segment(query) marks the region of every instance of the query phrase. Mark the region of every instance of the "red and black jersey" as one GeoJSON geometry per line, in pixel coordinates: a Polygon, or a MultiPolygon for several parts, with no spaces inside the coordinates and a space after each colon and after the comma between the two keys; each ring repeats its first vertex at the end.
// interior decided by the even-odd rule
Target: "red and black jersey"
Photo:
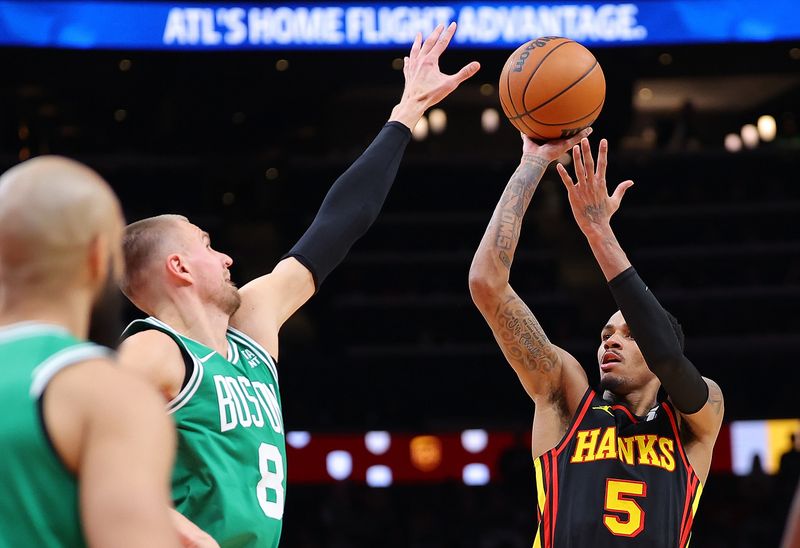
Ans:
{"type": "Polygon", "coordinates": [[[596,548],[613,547],[684,548],[689,544],[692,525],[702,491],[702,486],[697,475],[689,463],[680,439],[675,408],[668,402],[662,402],[643,418],[634,416],[626,407],[606,401],[588,388],[563,439],[558,445],[535,460],[535,469],[539,523],[534,548],[596,548]]]}

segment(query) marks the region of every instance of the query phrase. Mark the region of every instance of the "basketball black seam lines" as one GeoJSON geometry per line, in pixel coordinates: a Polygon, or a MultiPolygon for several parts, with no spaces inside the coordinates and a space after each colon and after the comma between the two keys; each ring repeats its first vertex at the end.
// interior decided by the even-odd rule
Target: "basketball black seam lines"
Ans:
{"type": "Polygon", "coordinates": [[[508,81],[506,82],[506,88],[509,100],[511,104],[510,109],[505,108],[507,107],[506,103],[503,99],[502,94],[502,85],[499,94],[499,98],[504,111],[509,119],[513,118],[518,114],[513,104],[511,95],[511,91],[508,85],[508,81]]]}
{"type": "MultiPolygon", "coordinates": [[[[527,134],[532,137],[534,136],[542,140],[547,140],[547,138],[537,132],[533,129],[522,119],[516,116],[512,116],[507,113],[507,117],[515,127],[523,133],[527,134]],[[518,123],[521,123],[528,130],[526,131],[519,127],[518,123]]],[[[510,89],[507,81],[507,91],[511,105],[510,109],[515,113],[517,112],[513,104],[513,101],[510,89]]],[[[503,100],[502,93],[499,97],[503,111],[507,110],[507,106],[503,100]]],[[[507,76],[511,71],[507,71],[507,76]]]]}
{"type": "Polygon", "coordinates": [[[604,97],[599,104],[599,105],[586,115],[574,120],[570,121],[554,123],[548,123],[542,122],[530,115],[530,119],[534,121],[538,124],[545,126],[557,126],[573,124],[580,121],[590,117],[602,107],[604,103],[605,97],[604,97]]]}
{"type": "MultiPolygon", "coordinates": [[[[517,121],[522,123],[528,130],[528,131],[532,133],[538,138],[542,140],[548,140],[548,138],[542,135],[534,130],[527,124],[523,118],[521,118],[517,120],[517,121]]],[[[528,133],[523,131],[523,133],[528,133]]]]}
{"type": "MultiPolygon", "coordinates": [[[[546,53],[533,70],[528,79],[521,95],[524,110],[524,102],[525,94],[532,78],[541,66],[544,61],[555,51],[562,46],[569,43],[574,43],[574,41],[568,39],[563,42],[555,46],[549,51],[546,53]]],[[[508,70],[507,73],[507,87],[512,109],[516,118],[525,115],[523,114],[519,114],[514,103],[509,81],[512,70],[508,70]]],[[[534,39],[530,42],[536,41],[534,39]]]]}
{"type": "MultiPolygon", "coordinates": [[[[518,113],[514,104],[513,97],[511,92],[510,81],[510,77],[511,69],[509,66],[509,69],[506,73],[506,87],[511,107],[514,117],[518,116],[518,113]]],[[[524,108],[524,103],[523,106],[524,108]]]]}
{"type": "MultiPolygon", "coordinates": [[[[573,87],[589,76],[598,65],[598,63],[595,59],[595,62],[586,72],[564,89],[544,102],[535,107],[517,115],[519,117],[530,115],[537,110],[545,106],[565,93],[573,87]]],[[[557,123],[552,125],[558,125],[557,123]]],[[[523,99],[524,101],[524,94],[523,99]]]]}
{"type": "MultiPolygon", "coordinates": [[[[575,43],[571,40],[567,40],[559,44],[554,47],[542,57],[538,64],[533,70],[529,76],[521,95],[523,106],[523,111],[525,107],[525,97],[528,88],[532,79],[538,70],[550,55],[558,49],[563,46],[570,43],[575,43]]],[[[517,114],[519,116],[523,116],[527,113],[517,114]]]]}

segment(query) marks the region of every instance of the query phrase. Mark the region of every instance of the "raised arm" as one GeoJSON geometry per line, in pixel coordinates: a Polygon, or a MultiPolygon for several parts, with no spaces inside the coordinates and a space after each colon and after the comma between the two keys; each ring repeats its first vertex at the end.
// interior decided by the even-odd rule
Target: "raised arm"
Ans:
{"type": "Polygon", "coordinates": [[[633,181],[623,181],[609,197],[605,178],[607,163],[608,143],[604,138],[600,143],[596,170],[588,141],[584,138],[580,145],[572,148],[577,181],[574,183],[564,167],[560,163],[557,169],[567,189],[573,214],[607,280],[616,302],[637,342],[647,365],[658,378],[695,438],[702,446],[696,453],[694,465],[704,480],[710,465],[711,452],[722,422],[724,407],[722,393],[718,385],[712,380],[703,378],[690,360],[686,357],[667,313],[633,268],[610,226],[610,219],[618,209],[625,191],[633,185],[633,181]]]}
{"type": "Polygon", "coordinates": [[[589,134],[591,130],[587,130],[572,139],[555,141],[539,146],[523,135],[523,154],[521,162],[509,181],[498,203],[472,262],[469,275],[469,286],[473,300],[489,325],[504,355],[517,374],[526,391],[537,404],[537,415],[541,407],[555,405],[564,408],[556,410],[565,416],[571,416],[588,386],[586,375],[573,356],[550,342],[533,314],[512,288],[509,282],[510,271],[519,239],[523,218],[541,178],[549,164],[581,138],[589,134]]]}
{"type": "Polygon", "coordinates": [[[417,36],[404,65],[405,87],[401,100],[393,110],[390,119],[370,146],[332,186],[311,226],[272,273],[252,281],[241,289],[242,305],[232,319],[232,324],[258,341],[276,358],[278,353],[278,331],[285,321],[311,297],[330,273],[344,258],[354,243],[364,234],[377,218],[394,180],[412,129],[427,109],[441,101],[461,83],[479,71],[479,63],[471,62],[454,75],[445,75],[439,70],[438,61],[456,30],[456,23],[445,28],[440,24],[423,43],[421,35],[417,36]]]}

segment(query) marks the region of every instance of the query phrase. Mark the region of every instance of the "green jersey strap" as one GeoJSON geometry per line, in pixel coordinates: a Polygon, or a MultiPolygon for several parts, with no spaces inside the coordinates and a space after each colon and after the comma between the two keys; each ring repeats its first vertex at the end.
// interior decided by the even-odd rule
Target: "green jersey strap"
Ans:
{"type": "Polygon", "coordinates": [[[87,342],[66,348],[54,354],[35,368],[32,373],[32,382],[30,388],[30,395],[35,398],[40,398],[51,379],[60,371],[69,366],[78,363],[94,359],[106,359],[111,357],[114,353],[109,349],[90,342],[87,342]]]}
{"type": "Polygon", "coordinates": [[[195,355],[187,344],[186,338],[168,325],[154,317],[135,320],[125,329],[121,337],[123,340],[137,333],[150,330],[157,330],[167,335],[176,342],[181,352],[186,370],[185,376],[181,389],[177,395],[167,403],[167,410],[170,414],[175,412],[188,402],[197,390],[204,374],[203,361],[209,357],[201,358],[195,355]]]}
{"type": "MultiPolygon", "coordinates": [[[[204,363],[217,353],[201,343],[181,334],[164,322],[154,317],[149,317],[144,319],[134,320],[124,331],[121,338],[124,339],[137,333],[153,329],[161,332],[167,335],[175,341],[181,351],[186,369],[185,377],[180,393],[167,404],[168,413],[173,413],[185,405],[198,390],[204,375],[204,363]]],[[[228,327],[227,332],[228,345],[227,356],[221,356],[233,364],[239,361],[240,347],[249,349],[265,363],[277,385],[278,380],[277,365],[275,361],[263,347],[246,334],[232,327],[228,327]]]]}
{"type": "Polygon", "coordinates": [[[256,353],[267,366],[271,372],[277,385],[278,379],[277,363],[265,348],[245,333],[233,327],[229,326],[227,330],[229,337],[235,342],[246,347],[248,347],[256,353]]]}

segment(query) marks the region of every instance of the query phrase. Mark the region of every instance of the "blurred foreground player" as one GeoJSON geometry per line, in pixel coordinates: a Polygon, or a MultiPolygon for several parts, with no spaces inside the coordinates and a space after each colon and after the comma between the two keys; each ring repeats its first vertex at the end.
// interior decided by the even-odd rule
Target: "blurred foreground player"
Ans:
{"type": "Polygon", "coordinates": [[[789,510],[781,542],[781,548],[800,548],[800,483],[795,489],[794,495],[789,510]]]}
{"type": "Polygon", "coordinates": [[[92,310],[101,310],[104,303],[98,301],[121,268],[121,241],[123,221],[118,201],[106,183],[89,168],[61,157],[41,157],[23,163],[7,171],[0,179],[0,400],[3,410],[0,425],[0,547],[77,547],[87,545],[113,547],[178,547],[178,540],[168,515],[169,477],[175,446],[174,433],[155,390],[112,365],[109,350],[86,341],[92,310]]]}
{"type": "Polygon", "coordinates": [[[405,89],[387,124],[359,159],[332,185],[312,225],[273,271],[246,284],[239,291],[230,279],[231,258],[212,249],[208,234],[181,216],[168,215],[141,220],[127,227],[124,248],[127,270],[123,290],[133,303],[151,317],[133,322],[125,332],[121,352],[127,363],[160,389],[177,424],[179,436],[178,456],[173,475],[173,498],[176,508],[225,547],[277,547],[282,527],[286,486],[286,454],[277,369],[279,329],[307,301],[375,220],[390,189],[413,128],[427,108],[439,102],[480,68],[473,62],[451,77],[440,73],[437,62],[455,31],[455,23],[445,29],[441,25],[423,42],[418,35],[404,65],[405,89]]]}
{"type": "Polygon", "coordinates": [[[535,406],[532,441],[540,520],[534,547],[636,546],[659,547],[684,547],[690,542],[692,522],[711,463],[712,450],[723,418],[723,397],[716,383],[702,377],[683,353],[683,335],[678,324],[661,306],[630,265],[609,224],[631,182],[626,180],[609,198],[606,187],[607,142],[601,140],[597,171],[586,139],[572,149],[577,178],[575,185],[562,165],[558,166],[576,221],[587,239],[620,309],[603,326],[598,354],[602,395],[589,387],[586,374],[574,357],[550,342],[530,310],[509,285],[509,273],[526,209],[546,167],[574,142],[557,141],[538,146],[524,136],[522,162],[506,187],[477,252],[470,271],[470,288],[473,298],[535,406]],[[662,385],[670,399],[658,402],[658,393],[662,385]]]}

